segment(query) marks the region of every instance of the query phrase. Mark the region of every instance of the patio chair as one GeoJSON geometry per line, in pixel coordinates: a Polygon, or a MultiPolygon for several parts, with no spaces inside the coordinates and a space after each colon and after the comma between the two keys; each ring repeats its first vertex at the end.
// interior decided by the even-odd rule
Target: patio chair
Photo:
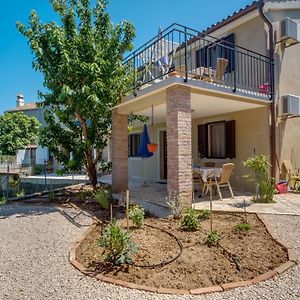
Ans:
{"type": "Polygon", "coordinates": [[[288,183],[289,187],[290,185],[293,181],[293,185],[292,189],[295,190],[298,183],[300,183],[300,177],[299,170],[296,170],[294,169],[290,160],[284,160],[282,163],[283,166],[286,172],[288,179],[288,183]]]}
{"type": "Polygon", "coordinates": [[[230,192],[233,199],[234,199],[234,195],[229,181],[234,167],[234,164],[232,163],[227,163],[222,165],[222,172],[220,177],[210,177],[209,179],[210,185],[211,183],[213,187],[216,186],[219,196],[220,200],[223,200],[220,188],[226,186],[228,186],[230,192]]]}
{"type": "Polygon", "coordinates": [[[229,62],[227,59],[223,58],[217,58],[216,70],[212,74],[214,75],[207,77],[203,78],[204,81],[212,82],[216,83],[220,83],[224,84],[224,80],[223,79],[225,72],[229,62]]]}

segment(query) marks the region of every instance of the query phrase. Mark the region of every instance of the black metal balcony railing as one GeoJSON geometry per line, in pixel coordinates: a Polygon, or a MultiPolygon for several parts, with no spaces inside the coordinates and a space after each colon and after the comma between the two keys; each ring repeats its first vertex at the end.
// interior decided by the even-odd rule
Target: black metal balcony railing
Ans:
{"type": "Polygon", "coordinates": [[[234,36],[232,35],[222,39],[218,39],[208,35],[203,34],[190,28],[177,24],[173,24],[163,31],[125,58],[124,63],[133,75],[132,84],[132,89],[136,90],[150,84],[167,78],[171,72],[176,71],[183,77],[186,82],[190,80],[202,80],[211,83],[220,85],[233,90],[234,92],[238,90],[248,93],[256,93],[263,97],[270,98],[272,91],[273,61],[268,57],[242,47],[238,46],[234,43],[234,36]]]}

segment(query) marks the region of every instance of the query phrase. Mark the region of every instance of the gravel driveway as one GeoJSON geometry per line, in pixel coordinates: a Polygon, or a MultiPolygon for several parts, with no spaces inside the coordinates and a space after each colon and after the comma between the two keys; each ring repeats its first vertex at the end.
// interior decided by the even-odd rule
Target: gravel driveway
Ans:
{"type": "MultiPolygon", "coordinates": [[[[85,228],[79,228],[70,223],[56,208],[37,206],[5,205],[0,207],[0,299],[104,299],[216,299],[231,299],[238,300],[245,299],[249,300],[254,299],[300,299],[300,270],[299,265],[279,277],[251,287],[241,288],[229,292],[198,297],[187,296],[179,297],[147,293],[123,288],[99,282],[91,278],[86,277],[72,267],[68,259],[68,252],[73,242],[80,237],[85,228]]],[[[300,216],[269,215],[268,217],[273,224],[279,236],[295,249],[300,257],[300,216]]]]}

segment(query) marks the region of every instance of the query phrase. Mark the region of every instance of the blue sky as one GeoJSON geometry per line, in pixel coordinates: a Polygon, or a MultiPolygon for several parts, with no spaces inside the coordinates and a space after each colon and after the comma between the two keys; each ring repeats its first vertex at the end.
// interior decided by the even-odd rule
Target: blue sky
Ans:
{"type": "MultiPolygon", "coordinates": [[[[0,77],[0,113],[15,106],[15,100],[18,93],[24,94],[26,102],[38,101],[37,91],[43,89],[43,76],[32,69],[32,56],[26,40],[17,30],[15,25],[17,20],[27,24],[29,15],[32,9],[36,10],[44,22],[58,19],[51,7],[48,0],[15,0],[13,1],[2,1],[1,5],[0,32],[1,36],[0,51],[0,64],[1,68],[0,77]]],[[[132,22],[136,29],[136,33],[135,46],[138,47],[151,38],[157,33],[159,27],[165,28],[169,25],[175,22],[188,26],[197,30],[202,30],[248,4],[252,2],[251,0],[216,0],[212,1],[196,0],[151,0],[147,1],[139,0],[110,0],[108,9],[115,24],[122,20],[128,20],[132,22]]]]}

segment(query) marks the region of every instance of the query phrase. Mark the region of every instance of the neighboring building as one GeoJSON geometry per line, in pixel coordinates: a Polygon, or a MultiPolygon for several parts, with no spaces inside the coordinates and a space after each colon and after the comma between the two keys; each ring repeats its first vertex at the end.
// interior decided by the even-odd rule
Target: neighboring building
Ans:
{"type": "MultiPolygon", "coordinates": [[[[53,162],[53,158],[49,152],[48,148],[45,148],[38,145],[29,145],[26,149],[18,150],[17,155],[17,163],[22,164],[20,165],[26,166],[43,165],[45,160],[49,162],[49,160],[53,162]]],[[[41,126],[45,126],[46,123],[44,119],[44,113],[45,109],[37,106],[37,102],[25,103],[23,95],[19,94],[16,101],[16,107],[7,111],[10,113],[21,112],[30,117],[35,117],[41,124],[41,126]]]]}
{"type": "Polygon", "coordinates": [[[220,165],[226,162],[235,162],[235,167],[231,182],[237,190],[254,190],[254,182],[246,176],[251,172],[241,164],[254,153],[267,155],[272,165],[272,174],[278,178],[283,160],[291,160],[294,166],[300,168],[300,99],[300,24],[300,0],[270,1],[256,1],[216,24],[201,32],[176,24],[163,31],[128,57],[125,62],[135,71],[136,76],[132,93],[113,109],[112,142],[112,155],[113,167],[112,174],[113,190],[117,192],[127,189],[128,179],[145,177],[153,181],[167,180],[168,192],[175,191],[190,204],[192,199],[192,166],[202,164],[208,161],[213,161],[220,165]],[[135,158],[142,127],[134,127],[129,139],[129,153],[128,148],[127,118],[130,113],[154,117],[154,124],[150,134],[151,141],[159,145],[157,153],[144,164],[141,159],[135,158]]]}

